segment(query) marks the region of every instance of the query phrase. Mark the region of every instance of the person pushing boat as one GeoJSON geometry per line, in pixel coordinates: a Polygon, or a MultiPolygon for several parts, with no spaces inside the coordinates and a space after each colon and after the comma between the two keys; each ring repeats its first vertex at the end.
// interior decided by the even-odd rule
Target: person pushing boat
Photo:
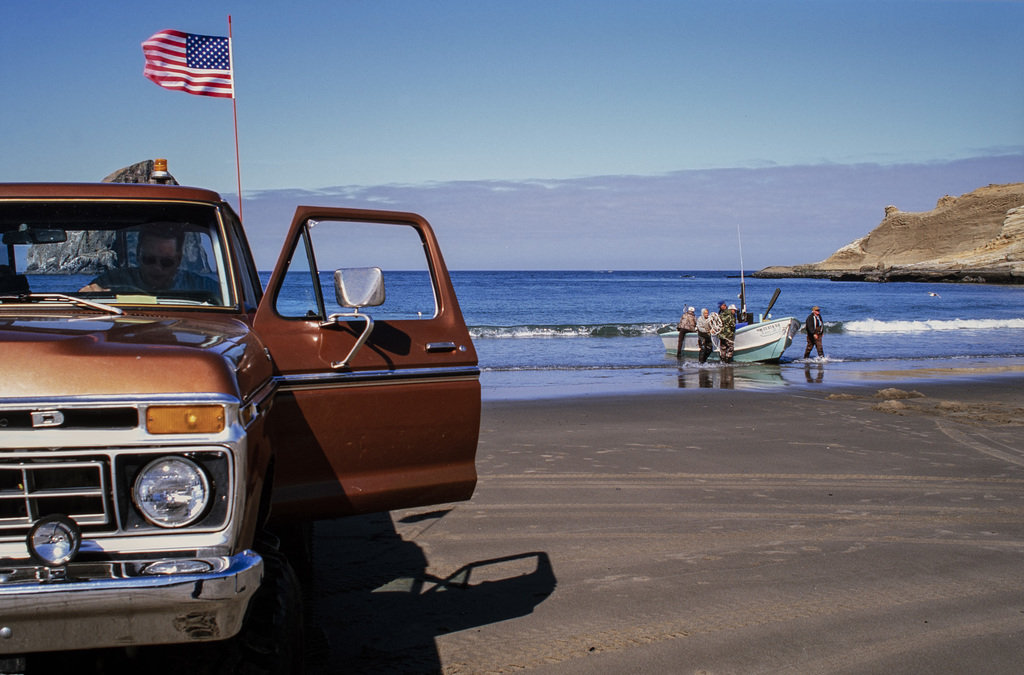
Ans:
{"type": "Polygon", "coordinates": [[[727,306],[724,300],[719,303],[719,315],[722,325],[721,331],[719,333],[719,349],[720,359],[722,363],[731,363],[733,359],[736,324],[735,313],[736,309],[735,305],[727,306]]]}
{"type": "Polygon", "coordinates": [[[679,332],[677,346],[677,358],[682,358],[683,352],[684,340],[687,333],[692,333],[696,331],[696,319],[694,314],[695,308],[691,306],[685,310],[678,324],[678,330],[679,332]]]}
{"type": "Polygon", "coordinates": [[[701,315],[696,322],[696,328],[698,336],[698,361],[702,364],[706,362],[713,350],[713,346],[711,336],[711,325],[708,308],[702,308],[701,315]]]}

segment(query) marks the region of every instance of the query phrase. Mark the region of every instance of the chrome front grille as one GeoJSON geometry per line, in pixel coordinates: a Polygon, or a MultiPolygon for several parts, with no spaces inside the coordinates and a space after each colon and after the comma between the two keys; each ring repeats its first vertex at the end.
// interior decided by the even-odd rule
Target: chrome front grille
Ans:
{"type": "Polygon", "coordinates": [[[31,525],[40,518],[54,513],[69,516],[85,530],[102,530],[116,528],[110,485],[110,471],[108,458],[31,461],[11,461],[0,463],[0,538],[23,537],[31,525]]]}
{"type": "Polygon", "coordinates": [[[84,448],[18,448],[0,449],[0,560],[14,552],[20,557],[20,549],[10,548],[12,544],[22,545],[31,526],[41,518],[57,514],[69,517],[81,527],[86,541],[98,541],[113,537],[147,537],[153,535],[191,535],[222,530],[229,522],[232,506],[233,463],[228,447],[215,445],[84,448]],[[154,459],[162,456],[180,456],[188,458],[200,466],[208,478],[212,493],[208,508],[200,520],[186,528],[163,528],[147,521],[133,506],[131,496],[132,484],[141,469],[154,459]]]}

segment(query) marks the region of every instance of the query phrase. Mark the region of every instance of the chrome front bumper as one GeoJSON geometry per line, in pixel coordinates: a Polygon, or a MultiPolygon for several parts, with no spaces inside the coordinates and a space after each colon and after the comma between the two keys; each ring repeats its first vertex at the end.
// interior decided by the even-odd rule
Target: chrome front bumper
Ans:
{"type": "Polygon", "coordinates": [[[115,564],[80,566],[74,563],[68,566],[66,579],[35,580],[25,578],[27,572],[35,577],[47,577],[45,568],[5,567],[0,560],[0,654],[7,654],[220,640],[230,638],[240,630],[249,599],[261,583],[263,572],[263,559],[252,551],[243,551],[233,557],[200,558],[211,565],[212,571],[194,574],[136,575],[127,572],[131,565],[115,564]],[[98,567],[105,570],[106,577],[96,573],[98,567]],[[76,572],[88,571],[89,576],[76,576],[76,572]]]}

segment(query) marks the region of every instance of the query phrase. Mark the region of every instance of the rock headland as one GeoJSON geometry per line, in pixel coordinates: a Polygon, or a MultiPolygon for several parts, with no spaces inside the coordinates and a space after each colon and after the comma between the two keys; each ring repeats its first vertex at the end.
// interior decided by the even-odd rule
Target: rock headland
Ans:
{"type": "Polygon", "coordinates": [[[766,267],[752,275],[761,278],[807,277],[865,281],[920,281],[1024,283],[1024,183],[984,186],[959,197],[943,196],[932,211],[924,212],[903,212],[894,206],[886,207],[883,221],[867,235],[841,248],[824,261],[792,266],[766,267]]]}

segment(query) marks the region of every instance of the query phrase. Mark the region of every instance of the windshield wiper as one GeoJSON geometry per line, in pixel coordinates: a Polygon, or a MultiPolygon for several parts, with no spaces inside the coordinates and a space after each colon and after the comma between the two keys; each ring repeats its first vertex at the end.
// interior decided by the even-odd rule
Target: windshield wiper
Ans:
{"type": "Polygon", "coordinates": [[[22,302],[62,302],[115,315],[123,315],[124,311],[117,307],[61,293],[29,293],[25,294],[8,295],[0,297],[0,302],[14,300],[22,302]]]}

